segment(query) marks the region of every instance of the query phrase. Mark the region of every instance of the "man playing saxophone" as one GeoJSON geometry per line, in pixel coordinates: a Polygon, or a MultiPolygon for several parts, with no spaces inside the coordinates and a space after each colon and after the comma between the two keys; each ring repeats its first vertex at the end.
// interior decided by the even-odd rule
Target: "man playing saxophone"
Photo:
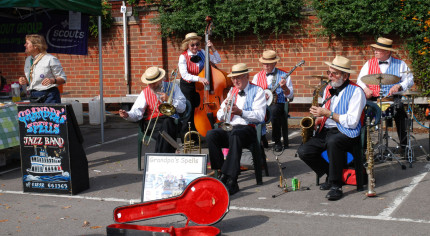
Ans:
{"type": "Polygon", "coordinates": [[[154,153],[175,153],[175,149],[158,133],[163,131],[167,132],[175,141],[177,137],[177,127],[174,122],[174,118],[164,115],[159,112],[159,105],[164,102],[168,101],[169,95],[172,88],[173,90],[172,104],[176,109],[176,113],[184,113],[186,106],[186,100],[180,89],[175,83],[163,81],[165,77],[165,70],[157,67],[149,67],[141,77],[142,82],[148,85],[147,87],[142,90],[129,112],[119,109],[119,115],[127,120],[135,122],[145,117],[145,124],[147,136],[152,136],[156,141],[154,153]]]}
{"type": "Polygon", "coordinates": [[[312,106],[309,112],[316,117],[315,127],[319,127],[316,135],[303,145],[299,147],[298,152],[299,157],[320,177],[327,174],[326,182],[320,185],[320,190],[330,190],[326,196],[330,200],[338,200],[343,196],[342,187],[342,174],[346,160],[346,156],[347,152],[351,152],[353,145],[357,145],[363,120],[363,111],[366,101],[365,95],[362,89],[354,83],[349,80],[351,73],[355,73],[351,68],[351,61],[343,56],[336,56],[332,62],[325,62],[329,67],[327,72],[330,82],[324,92],[324,98],[322,107],[312,106]],[[320,155],[326,149],[329,162],[328,164],[320,155]]]}
{"type": "Polygon", "coordinates": [[[250,143],[255,143],[257,138],[256,132],[254,124],[263,122],[266,114],[266,101],[264,92],[262,88],[249,82],[249,73],[250,71],[245,63],[240,63],[232,66],[232,71],[227,77],[231,77],[234,87],[228,95],[228,100],[235,94],[235,98],[231,108],[225,105],[228,101],[224,101],[217,113],[217,118],[221,121],[229,120],[229,122],[232,127],[232,131],[226,131],[230,128],[219,128],[208,131],[206,138],[208,146],[211,164],[211,168],[216,171],[221,170],[220,180],[226,185],[230,195],[232,195],[239,191],[237,179],[240,172],[240,161],[242,153],[242,148],[249,147],[250,143]],[[230,148],[225,161],[221,148],[230,148]],[[229,117],[224,114],[232,112],[229,117]]]}

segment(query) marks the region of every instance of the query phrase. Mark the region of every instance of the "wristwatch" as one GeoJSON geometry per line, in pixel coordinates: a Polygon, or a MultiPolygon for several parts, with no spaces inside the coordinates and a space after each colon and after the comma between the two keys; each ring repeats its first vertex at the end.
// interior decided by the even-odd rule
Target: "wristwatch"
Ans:
{"type": "Polygon", "coordinates": [[[328,117],[331,119],[333,119],[333,116],[334,112],[331,112],[330,116],[328,117]]]}

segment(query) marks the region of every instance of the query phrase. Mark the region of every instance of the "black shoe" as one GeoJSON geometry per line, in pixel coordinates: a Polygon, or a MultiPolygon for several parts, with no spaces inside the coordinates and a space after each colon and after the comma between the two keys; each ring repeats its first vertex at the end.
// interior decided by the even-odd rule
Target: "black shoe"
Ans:
{"type": "Polygon", "coordinates": [[[341,199],[343,195],[342,188],[334,186],[333,185],[328,193],[327,192],[326,198],[331,201],[335,201],[341,199]]]}
{"type": "Polygon", "coordinates": [[[219,180],[224,184],[226,184],[228,179],[228,176],[224,174],[220,174],[219,176],[219,180]]]}
{"type": "Polygon", "coordinates": [[[283,147],[281,143],[275,143],[275,147],[274,148],[275,152],[279,152],[283,151],[283,147]]]}
{"type": "Polygon", "coordinates": [[[229,177],[227,180],[226,184],[225,185],[230,195],[233,195],[239,191],[239,187],[237,181],[237,177],[235,178],[229,177]]]}
{"type": "Polygon", "coordinates": [[[325,181],[327,182],[322,183],[319,188],[321,189],[319,190],[329,190],[332,186],[332,184],[328,182],[328,180],[325,181]]]}

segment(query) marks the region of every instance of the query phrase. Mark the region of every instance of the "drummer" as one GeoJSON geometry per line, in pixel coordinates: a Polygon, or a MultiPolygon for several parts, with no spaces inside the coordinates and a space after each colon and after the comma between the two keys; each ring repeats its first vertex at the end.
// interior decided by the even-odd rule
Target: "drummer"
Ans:
{"type": "Polygon", "coordinates": [[[393,48],[393,41],[386,38],[380,37],[375,44],[371,44],[372,49],[375,57],[367,61],[362,68],[357,79],[357,84],[363,88],[367,99],[376,101],[380,95],[380,91],[382,91],[382,98],[390,97],[393,98],[394,102],[391,108],[395,121],[398,135],[402,148],[401,153],[404,153],[403,150],[407,143],[406,136],[406,120],[407,116],[401,101],[401,96],[393,95],[399,92],[404,91],[412,87],[414,83],[412,73],[402,73],[410,70],[406,63],[399,59],[392,57],[392,53],[398,51],[393,48]],[[394,75],[400,78],[399,82],[392,84],[384,84],[384,78],[380,80],[376,80],[375,85],[368,84],[363,81],[363,77],[372,74],[389,74],[394,75]],[[380,81],[381,81],[382,86],[376,85],[380,81]]]}

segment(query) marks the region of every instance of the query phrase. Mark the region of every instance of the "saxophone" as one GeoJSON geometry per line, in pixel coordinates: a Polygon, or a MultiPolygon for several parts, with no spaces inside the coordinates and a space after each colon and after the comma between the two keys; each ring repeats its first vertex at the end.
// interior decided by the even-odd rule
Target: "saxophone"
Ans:
{"type": "Polygon", "coordinates": [[[373,174],[374,159],[373,154],[373,150],[371,138],[370,133],[370,119],[368,116],[367,120],[367,124],[368,124],[366,129],[367,133],[367,153],[366,157],[367,161],[367,166],[366,171],[368,175],[368,191],[366,192],[366,196],[370,197],[374,197],[376,196],[376,192],[374,191],[375,185],[375,180],[373,174]]]}
{"type": "MultiPolygon", "coordinates": [[[[307,117],[303,117],[301,121],[300,122],[300,126],[302,129],[301,135],[302,137],[302,143],[306,143],[313,135],[314,128],[315,122],[315,117],[311,114],[307,117]]],[[[326,81],[322,81],[322,84],[315,89],[313,93],[313,97],[312,106],[318,106],[318,97],[321,90],[322,89],[326,86],[328,82],[326,81]]]]}

